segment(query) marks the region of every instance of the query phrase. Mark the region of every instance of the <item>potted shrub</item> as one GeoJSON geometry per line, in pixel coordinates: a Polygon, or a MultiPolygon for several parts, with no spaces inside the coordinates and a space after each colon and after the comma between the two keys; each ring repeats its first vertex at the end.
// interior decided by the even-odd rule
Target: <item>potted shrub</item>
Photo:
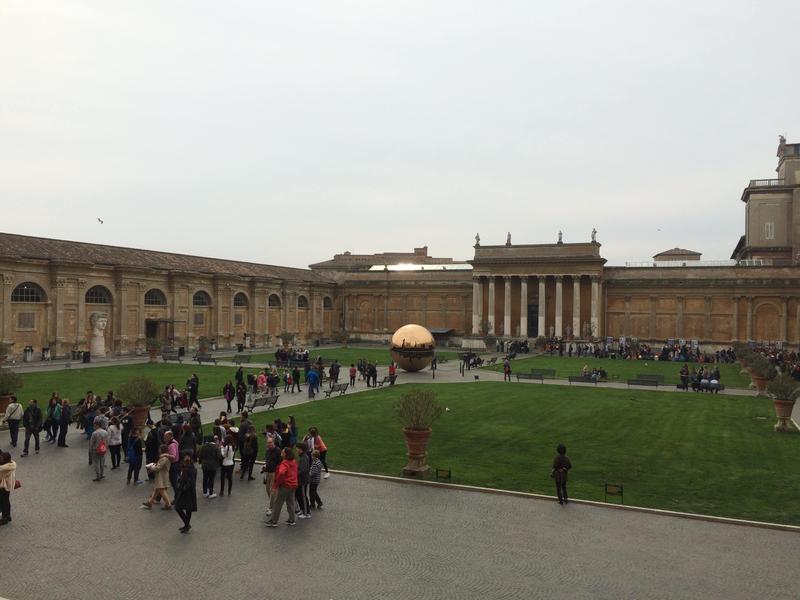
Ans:
{"type": "Polygon", "coordinates": [[[749,363],[749,368],[752,381],[758,393],[757,396],[766,396],[766,387],[769,380],[775,377],[775,368],[769,360],[763,356],[755,353],[749,363]]]}
{"type": "Polygon", "coordinates": [[[198,347],[198,351],[202,353],[207,353],[210,349],[210,343],[209,339],[205,336],[200,336],[198,342],[199,346],[198,347]]]}
{"type": "Polygon", "coordinates": [[[0,414],[4,414],[7,407],[16,391],[23,386],[22,378],[16,373],[8,369],[0,368],[0,414]]]}
{"type": "Polygon", "coordinates": [[[148,352],[151,364],[157,362],[157,357],[158,353],[162,346],[162,342],[156,338],[148,337],[150,338],[146,338],[146,348],[148,352]]]}
{"type": "Polygon", "coordinates": [[[160,389],[151,380],[141,377],[132,379],[123,384],[118,391],[118,396],[130,409],[131,418],[133,418],[135,427],[141,427],[145,424],[151,405],[160,399],[160,389]]]}
{"type": "Polygon", "coordinates": [[[0,341],[0,365],[2,365],[8,356],[11,351],[12,345],[0,341]]]}
{"type": "Polygon", "coordinates": [[[767,391],[773,400],[778,420],[774,427],[775,432],[789,432],[794,431],[790,422],[792,411],[796,400],[800,394],[800,384],[789,375],[784,372],[767,383],[767,391]]]}
{"type": "Polygon", "coordinates": [[[427,455],[427,447],[431,432],[431,425],[443,414],[443,408],[438,404],[435,392],[423,389],[413,389],[402,394],[395,407],[397,415],[404,427],[403,431],[407,448],[408,463],[403,470],[403,474],[415,476],[424,474],[429,468],[426,461],[427,455]]]}

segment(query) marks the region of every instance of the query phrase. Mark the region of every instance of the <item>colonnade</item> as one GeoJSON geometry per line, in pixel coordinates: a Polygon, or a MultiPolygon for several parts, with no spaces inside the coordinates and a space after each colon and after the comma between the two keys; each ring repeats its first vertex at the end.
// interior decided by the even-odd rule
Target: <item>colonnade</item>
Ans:
{"type": "Polygon", "coordinates": [[[573,287],[572,302],[572,332],[577,339],[581,337],[581,291],[584,278],[591,283],[590,303],[590,315],[591,337],[599,336],[600,276],[579,274],[563,275],[494,275],[473,277],[473,297],[472,334],[476,336],[481,334],[481,326],[484,321],[484,285],[488,285],[488,298],[486,312],[487,333],[491,335],[513,336],[512,321],[512,281],[518,278],[520,287],[519,326],[519,336],[528,337],[528,312],[529,300],[528,285],[531,278],[535,278],[538,285],[538,294],[536,298],[538,305],[538,335],[547,337],[547,297],[546,290],[548,279],[553,280],[555,284],[553,335],[557,337],[564,337],[564,297],[563,288],[565,279],[571,279],[573,287]],[[503,295],[502,330],[497,331],[496,314],[496,279],[501,279],[504,287],[503,295]]]}

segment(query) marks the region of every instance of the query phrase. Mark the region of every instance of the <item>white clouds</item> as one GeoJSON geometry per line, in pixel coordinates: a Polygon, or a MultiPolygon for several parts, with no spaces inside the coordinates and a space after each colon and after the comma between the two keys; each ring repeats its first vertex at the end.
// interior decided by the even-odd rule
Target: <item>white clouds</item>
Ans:
{"type": "Polygon", "coordinates": [[[567,241],[586,238],[595,225],[611,264],[678,245],[703,251],[708,258],[726,257],[744,228],[740,191],[749,178],[771,175],[777,132],[800,133],[792,55],[780,40],[791,40],[800,10],[792,3],[729,3],[722,12],[718,3],[577,2],[540,5],[528,2],[299,2],[290,4],[186,2],[22,2],[7,2],[0,16],[0,230],[297,265],[318,261],[346,248],[359,252],[409,249],[427,242],[434,254],[468,258],[475,230],[488,242],[512,230],[514,242],[547,242],[562,228],[567,241]],[[102,212],[108,225],[99,230],[94,218],[102,212]]]}

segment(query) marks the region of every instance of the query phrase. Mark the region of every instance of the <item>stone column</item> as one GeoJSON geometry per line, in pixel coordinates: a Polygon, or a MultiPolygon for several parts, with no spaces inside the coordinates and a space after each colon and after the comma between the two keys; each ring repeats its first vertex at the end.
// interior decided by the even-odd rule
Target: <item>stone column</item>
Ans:
{"type": "Polygon", "coordinates": [[[528,277],[523,275],[520,279],[520,336],[524,338],[528,337],[528,277]]]}
{"type": "Polygon", "coordinates": [[[279,333],[284,333],[288,332],[288,319],[289,299],[287,290],[284,283],[281,289],[281,329],[279,333]]]}
{"type": "Polygon", "coordinates": [[[631,337],[631,296],[624,296],[624,307],[623,330],[623,335],[627,337],[631,337]]]}
{"type": "Polygon", "coordinates": [[[509,337],[513,335],[511,329],[511,276],[504,276],[504,311],[503,330],[504,336],[509,337]]]}
{"type": "Polygon", "coordinates": [[[649,337],[651,341],[656,340],[657,324],[657,303],[658,299],[657,296],[650,296],[650,307],[649,330],[649,337]]]}
{"type": "Polygon", "coordinates": [[[142,347],[143,349],[146,336],[145,309],[144,296],[146,289],[144,282],[137,282],[138,308],[138,326],[137,347],[142,347]]]}
{"type": "Polygon", "coordinates": [[[563,275],[556,275],[555,278],[556,283],[555,314],[555,337],[559,338],[563,336],[563,275]]]}
{"type": "Polygon", "coordinates": [[[254,347],[257,343],[257,334],[258,296],[255,283],[251,282],[249,289],[249,293],[250,297],[248,305],[248,322],[245,330],[249,335],[249,339],[250,347],[254,347]]]}
{"type": "Polygon", "coordinates": [[[0,291],[2,303],[2,314],[0,317],[0,341],[10,344],[12,342],[11,337],[12,328],[11,317],[11,295],[13,291],[13,276],[6,274],[0,275],[0,291]]]}
{"type": "Polygon", "coordinates": [[[191,285],[187,285],[187,310],[186,341],[185,343],[187,352],[194,347],[194,293],[191,285]]]}
{"type": "Polygon", "coordinates": [[[732,329],[732,342],[738,341],[739,335],[738,319],[739,315],[739,297],[735,295],[732,299],[733,318],[732,329]]]}
{"type": "Polygon", "coordinates": [[[546,290],[545,285],[546,281],[544,275],[537,275],[538,281],[538,335],[540,336],[547,337],[546,324],[546,290]]]}
{"type": "Polygon", "coordinates": [[[704,298],[704,319],[703,336],[705,341],[710,341],[712,334],[712,324],[711,320],[712,306],[712,299],[709,295],[704,298]]]}
{"type": "Polygon", "coordinates": [[[782,312],[780,324],[780,339],[785,345],[787,342],[788,316],[788,297],[784,296],[781,299],[782,312]]]}
{"type": "Polygon", "coordinates": [[[482,286],[479,278],[473,278],[472,314],[472,335],[476,336],[480,335],[480,318],[479,307],[482,303],[482,286]]]}
{"type": "Polygon", "coordinates": [[[379,296],[375,301],[374,304],[374,317],[373,330],[376,334],[379,330],[379,326],[378,313],[379,308],[378,305],[380,298],[379,296]]]}
{"type": "Polygon", "coordinates": [[[684,296],[677,296],[676,299],[676,338],[680,339],[684,338],[684,296]]]}
{"type": "Polygon", "coordinates": [[[747,341],[753,341],[753,297],[747,297],[747,322],[746,331],[747,341]]]}
{"type": "Polygon", "coordinates": [[[64,290],[67,280],[61,277],[57,277],[51,281],[51,292],[54,296],[51,300],[54,306],[54,333],[53,338],[55,341],[55,346],[51,351],[51,356],[54,358],[63,354],[67,351],[64,347],[66,342],[64,331],[64,290]]]}
{"type": "Polygon", "coordinates": [[[118,335],[115,341],[115,347],[118,354],[126,353],[128,351],[127,312],[127,294],[128,288],[121,276],[115,283],[115,308],[117,309],[115,314],[116,328],[118,335]]]}
{"type": "Polygon", "coordinates": [[[494,276],[489,276],[489,282],[488,315],[488,335],[495,335],[495,280],[494,276]]]}
{"type": "Polygon", "coordinates": [[[599,314],[600,292],[600,284],[598,276],[591,276],[591,304],[590,315],[591,337],[598,338],[602,335],[599,328],[599,314]]]}
{"type": "Polygon", "coordinates": [[[384,296],[384,319],[383,323],[384,325],[383,330],[388,332],[389,328],[389,288],[387,284],[384,296]]]}
{"type": "Polygon", "coordinates": [[[580,301],[581,281],[581,275],[573,275],[573,302],[572,331],[575,339],[581,339],[581,320],[580,313],[581,305],[580,301]]]}
{"type": "MultiPolygon", "coordinates": [[[[87,280],[78,278],[76,281],[77,307],[77,317],[76,321],[77,325],[76,342],[81,347],[85,346],[87,342],[85,330],[86,320],[86,308],[85,299],[87,280]]],[[[88,345],[86,348],[80,348],[83,349],[88,349],[88,345]]]]}

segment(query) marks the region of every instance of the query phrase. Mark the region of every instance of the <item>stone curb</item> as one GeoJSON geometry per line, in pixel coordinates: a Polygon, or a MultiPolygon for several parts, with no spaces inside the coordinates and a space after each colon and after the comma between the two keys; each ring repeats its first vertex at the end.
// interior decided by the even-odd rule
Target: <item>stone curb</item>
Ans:
{"type": "MultiPolygon", "coordinates": [[[[800,526],[747,520],[650,508],[577,499],[570,499],[571,503],[580,504],[602,508],[629,511],[664,516],[704,521],[721,524],[745,526],[791,532],[800,534],[800,526]]],[[[420,485],[463,491],[509,496],[538,500],[555,501],[556,497],[548,495],[457,484],[397,477],[339,470],[331,470],[332,473],[348,476],[379,480],[397,483],[420,485]]]]}

